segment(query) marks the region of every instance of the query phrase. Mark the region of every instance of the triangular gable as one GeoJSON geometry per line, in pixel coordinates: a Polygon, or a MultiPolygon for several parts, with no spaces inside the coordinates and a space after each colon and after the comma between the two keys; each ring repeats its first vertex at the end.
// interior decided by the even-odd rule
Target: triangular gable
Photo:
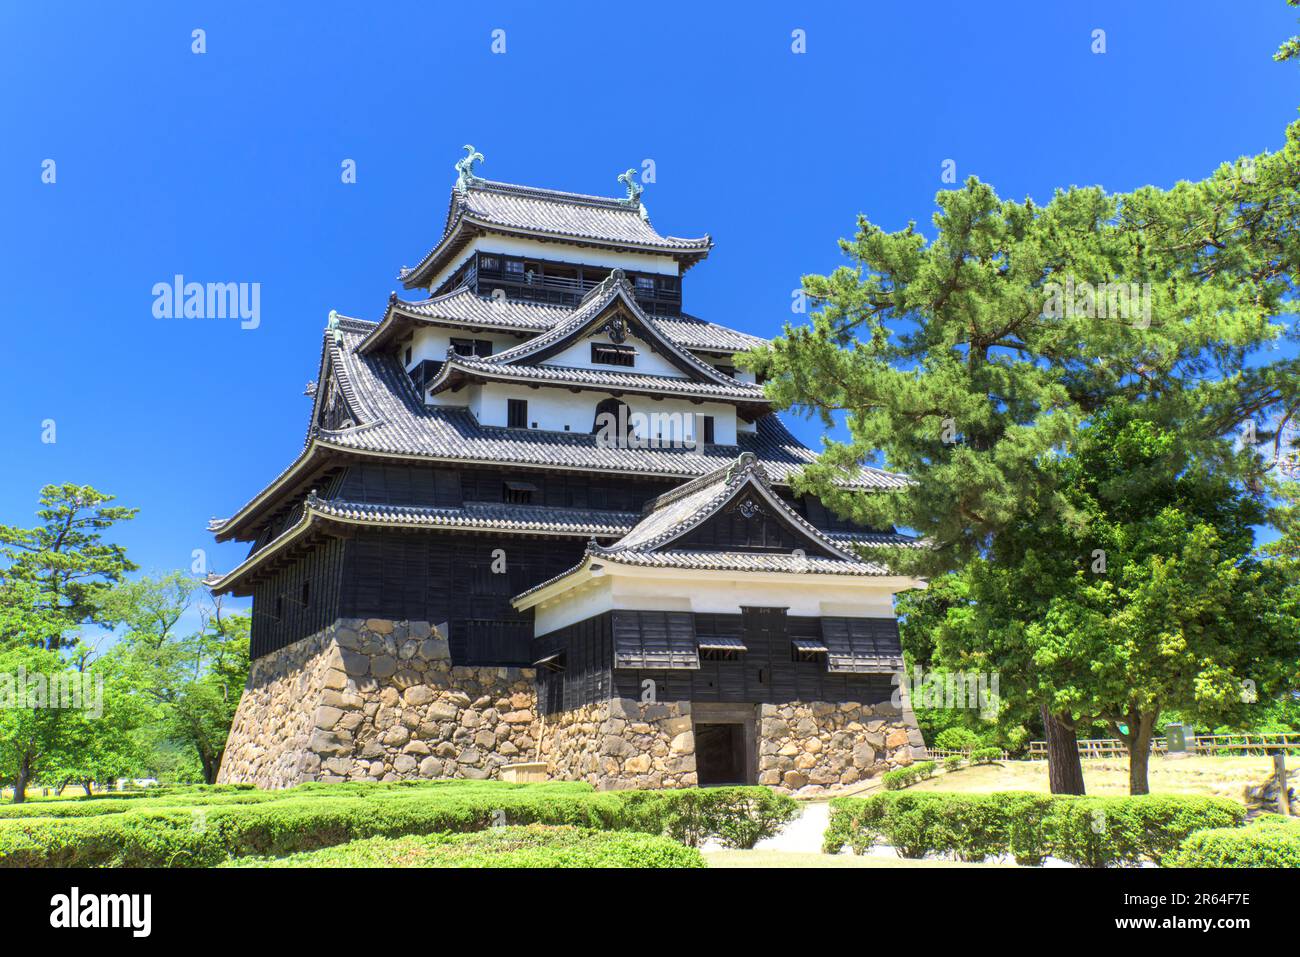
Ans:
{"type": "Polygon", "coordinates": [[[671,549],[686,550],[781,552],[856,562],[860,559],[811,525],[773,490],[767,475],[755,456],[745,452],[731,465],[680,487],[651,502],[642,521],[618,542],[597,551],[615,552],[630,551],[649,553],[671,549]]]}
{"type": "Polygon", "coordinates": [[[347,367],[347,348],[343,343],[339,327],[341,318],[332,312],[330,324],[323,337],[321,366],[314,392],[309,435],[318,430],[335,431],[360,425],[369,420],[365,404],[357,393],[347,367]]]}
{"type": "Polygon", "coordinates": [[[698,358],[666,336],[642,310],[623,271],[615,269],[610,276],[590,291],[569,319],[559,324],[551,330],[524,343],[489,357],[487,361],[501,365],[536,365],[578,343],[595,332],[607,330],[615,340],[621,335],[630,335],[644,342],[691,380],[734,387],[736,381],[698,358]],[[615,324],[620,319],[626,326],[619,330],[615,324]]]}

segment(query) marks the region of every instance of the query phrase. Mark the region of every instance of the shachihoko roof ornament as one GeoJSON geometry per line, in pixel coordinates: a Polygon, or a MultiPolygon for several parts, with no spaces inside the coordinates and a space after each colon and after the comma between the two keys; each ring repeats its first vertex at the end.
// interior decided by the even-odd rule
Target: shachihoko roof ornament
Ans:
{"type": "Polygon", "coordinates": [[[481,178],[475,175],[473,168],[475,163],[485,161],[482,153],[475,150],[472,145],[467,144],[462,147],[468,154],[453,165],[457,173],[456,191],[463,193],[470,185],[483,182],[481,178]]]}
{"type": "Polygon", "coordinates": [[[340,325],[339,315],[336,310],[331,310],[328,315],[327,330],[332,333],[333,341],[337,344],[342,344],[343,340],[343,334],[340,325]]]}
{"type": "Polygon", "coordinates": [[[637,179],[637,169],[630,168],[617,177],[617,181],[624,185],[627,191],[626,204],[639,209],[642,220],[648,221],[648,209],[640,202],[640,197],[643,191],[643,186],[637,179]]]}

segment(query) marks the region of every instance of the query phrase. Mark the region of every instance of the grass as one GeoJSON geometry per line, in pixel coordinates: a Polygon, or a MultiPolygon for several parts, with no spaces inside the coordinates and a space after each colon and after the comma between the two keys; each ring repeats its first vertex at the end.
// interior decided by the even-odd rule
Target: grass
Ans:
{"type": "Polygon", "coordinates": [[[563,826],[532,825],[494,828],[474,833],[427,835],[365,839],[338,846],[276,858],[241,858],[225,863],[222,867],[289,868],[541,868],[704,867],[704,861],[699,852],[662,837],[632,832],[609,832],[563,826]]]}
{"type": "MultiPolygon", "coordinates": [[[[1179,760],[1153,756],[1149,768],[1149,786],[1152,794],[1179,794],[1224,797],[1242,801],[1245,786],[1263,781],[1272,771],[1271,758],[1259,756],[1210,756],[1194,755],[1179,760]]],[[[946,772],[912,786],[907,790],[982,793],[1018,790],[1049,793],[1046,761],[1007,761],[991,765],[969,766],[955,772],[946,772]]],[[[1090,759],[1082,762],[1087,794],[1101,796],[1121,796],[1129,793],[1128,764],[1127,759],[1090,759]]]]}

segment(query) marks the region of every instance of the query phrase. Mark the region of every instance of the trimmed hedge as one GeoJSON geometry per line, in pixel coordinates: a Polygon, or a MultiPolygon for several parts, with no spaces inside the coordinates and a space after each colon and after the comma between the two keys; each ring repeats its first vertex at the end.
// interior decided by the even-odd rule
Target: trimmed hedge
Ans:
{"type": "Polygon", "coordinates": [[[367,839],[338,846],[276,858],[237,858],[220,866],[227,867],[310,867],[314,868],[375,867],[637,868],[698,868],[706,866],[700,852],[664,837],[632,832],[610,832],[559,826],[532,825],[496,828],[467,834],[445,834],[367,839]]]}
{"type": "Polygon", "coordinates": [[[989,764],[997,762],[1003,759],[1003,753],[1001,749],[997,747],[984,747],[973,750],[969,756],[972,765],[989,764]]]}
{"type": "Polygon", "coordinates": [[[922,780],[932,777],[936,769],[936,763],[932,761],[924,761],[886,772],[880,777],[885,788],[890,791],[903,789],[922,780]]]}
{"type": "Polygon", "coordinates": [[[1265,815],[1242,828],[1219,828],[1196,831],[1187,837],[1176,851],[1167,858],[1165,866],[1198,868],[1243,867],[1277,867],[1300,868],[1300,820],[1283,818],[1277,815],[1265,815]]]}
{"type": "Polygon", "coordinates": [[[595,793],[585,784],[508,785],[495,782],[445,782],[384,785],[355,783],[305,785],[287,791],[217,796],[205,803],[167,799],[115,803],[115,810],[41,817],[25,816],[0,820],[0,867],[211,866],[236,856],[278,856],[342,844],[363,838],[480,831],[493,825],[533,823],[664,834],[690,846],[714,836],[728,846],[745,847],[775,831],[796,812],[794,800],[762,788],[728,788],[676,791],[595,793]]]}
{"type": "Polygon", "coordinates": [[[950,772],[958,770],[963,766],[965,759],[963,755],[958,754],[946,757],[943,762],[943,766],[946,771],[950,772]]]}
{"type": "Polygon", "coordinates": [[[271,803],[288,799],[381,795],[385,793],[435,790],[440,794],[496,793],[505,790],[528,788],[536,793],[585,794],[593,792],[591,786],[583,782],[548,782],[536,784],[511,784],[491,780],[446,779],[430,781],[308,783],[281,790],[260,790],[251,785],[189,785],[173,789],[153,788],[132,793],[125,792],[31,803],[0,805],[0,820],[30,817],[80,817],[119,813],[143,809],[164,809],[271,803]]]}
{"type": "Polygon", "coordinates": [[[1158,864],[1196,830],[1237,826],[1244,817],[1244,808],[1231,800],[1194,796],[1077,797],[1018,792],[975,794],[914,792],[877,794],[867,798],[840,798],[831,801],[831,819],[824,838],[823,851],[837,854],[846,844],[859,854],[878,842],[892,845],[903,858],[920,858],[936,853],[969,862],[1011,856],[1020,864],[1037,865],[1050,856],[1084,867],[1132,866],[1148,860],[1158,864]]]}
{"type": "Polygon", "coordinates": [[[787,795],[778,794],[764,787],[738,786],[702,789],[612,792],[621,803],[621,816],[630,829],[663,834],[690,847],[696,847],[713,837],[727,848],[750,849],[761,839],[773,836],[798,813],[798,802],[787,795]]]}

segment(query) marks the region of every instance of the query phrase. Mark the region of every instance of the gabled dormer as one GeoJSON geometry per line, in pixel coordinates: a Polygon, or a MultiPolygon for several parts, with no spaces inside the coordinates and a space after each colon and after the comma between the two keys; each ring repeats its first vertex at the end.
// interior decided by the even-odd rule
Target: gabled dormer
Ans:
{"type": "Polygon", "coordinates": [[[611,404],[632,406],[624,418],[631,422],[631,432],[655,443],[676,438],[735,444],[738,417],[749,422],[771,410],[761,387],[733,379],[669,339],[641,309],[626,275],[618,270],[590,292],[568,318],[550,330],[504,351],[471,356],[450,348],[433,377],[422,384],[427,402],[467,406],[482,424],[596,433],[599,414],[611,404]]]}

